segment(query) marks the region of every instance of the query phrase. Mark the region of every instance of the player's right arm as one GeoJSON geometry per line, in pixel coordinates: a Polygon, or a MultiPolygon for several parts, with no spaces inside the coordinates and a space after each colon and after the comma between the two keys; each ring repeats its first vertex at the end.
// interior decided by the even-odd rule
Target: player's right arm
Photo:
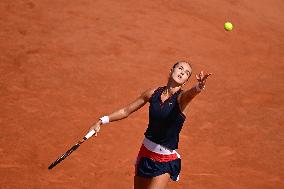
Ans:
{"type": "MultiPolygon", "coordinates": [[[[138,110],[142,107],[147,103],[154,92],[154,91],[155,90],[150,88],[145,91],[138,97],[132,102],[122,108],[121,108],[116,111],[115,111],[109,115],[108,114],[109,120],[109,122],[117,121],[128,117],[129,115],[138,110]]],[[[95,130],[97,135],[100,128],[101,123],[102,124],[101,120],[99,120],[89,129],[91,130],[95,130]]]]}
{"type": "Polygon", "coordinates": [[[143,92],[140,96],[126,106],[110,114],[109,117],[110,122],[111,122],[123,119],[128,117],[129,115],[138,110],[146,104],[149,100],[154,91],[152,90],[154,89],[147,89],[147,90],[143,92]]]}

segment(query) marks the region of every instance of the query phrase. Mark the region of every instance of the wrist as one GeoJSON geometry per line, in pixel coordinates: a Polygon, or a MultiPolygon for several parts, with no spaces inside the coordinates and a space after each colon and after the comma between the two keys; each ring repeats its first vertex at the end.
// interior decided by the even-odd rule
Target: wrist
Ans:
{"type": "Polygon", "coordinates": [[[202,92],[200,91],[204,90],[205,86],[205,84],[199,82],[198,85],[197,83],[195,87],[198,92],[202,92]]]}
{"type": "Polygon", "coordinates": [[[101,125],[102,124],[106,124],[110,122],[109,117],[110,116],[104,116],[99,119],[101,125]]]}

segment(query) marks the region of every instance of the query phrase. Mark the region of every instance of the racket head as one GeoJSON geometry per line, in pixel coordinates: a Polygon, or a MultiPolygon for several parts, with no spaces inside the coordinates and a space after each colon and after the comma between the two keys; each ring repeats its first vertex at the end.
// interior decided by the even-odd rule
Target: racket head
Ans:
{"type": "Polygon", "coordinates": [[[74,151],[79,147],[81,143],[80,142],[78,143],[73,146],[67,151],[59,157],[59,158],[49,165],[48,169],[50,170],[66,158],[74,151]]]}

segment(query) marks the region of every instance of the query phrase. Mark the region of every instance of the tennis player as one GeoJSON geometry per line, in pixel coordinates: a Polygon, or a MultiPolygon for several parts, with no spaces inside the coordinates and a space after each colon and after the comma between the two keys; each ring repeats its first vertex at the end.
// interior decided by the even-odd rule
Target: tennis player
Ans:
{"type": "Polygon", "coordinates": [[[135,166],[134,189],[165,189],[170,179],[177,182],[179,179],[179,174],[181,170],[181,157],[177,152],[179,140],[179,135],[186,117],[190,101],[205,88],[206,79],[212,74],[207,74],[202,71],[196,76],[197,82],[193,87],[187,90],[182,90],[182,88],[191,76],[192,70],[192,66],[187,61],[179,61],[172,66],[169,75],[167,85],[161,87],[148,89],[141,94],[137,99],[128,105],[118,110],[107,116],[102,117],[89,129],[96,131],[95,136],[97,136],[101,125],[126,118],[132,113],[143,107],[148,102],[150,103],[149,110],[149,122],[147,130],[144,134],[145,136],[138,154],[135,166]]]}

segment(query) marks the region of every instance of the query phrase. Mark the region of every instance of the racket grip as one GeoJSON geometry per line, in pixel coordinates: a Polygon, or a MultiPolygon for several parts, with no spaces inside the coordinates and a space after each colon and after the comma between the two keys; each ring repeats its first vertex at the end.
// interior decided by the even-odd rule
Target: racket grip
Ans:
{"type": "Polygon", "coordinates": [[[95,134],[95,130],[92,130],[88,132],[87,135],[83,138],[86,140],[91,137],[91,136],[95,134]]]}

